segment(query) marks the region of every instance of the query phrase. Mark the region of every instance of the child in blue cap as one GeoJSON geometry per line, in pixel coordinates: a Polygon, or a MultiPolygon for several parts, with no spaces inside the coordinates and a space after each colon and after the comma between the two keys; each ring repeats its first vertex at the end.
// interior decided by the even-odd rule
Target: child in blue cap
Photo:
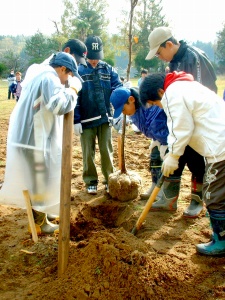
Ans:
{"type": "MultiPolygon", "coordinates": [[[[143,107],[139,99],[139,94],[138,89],[132,88],[128,89],[121,87],[112,92],[110,100],[115,109],[114,118],[116,118],[122,113],[129,116],[132,122],[149,138],[153,140],[150,146],[150,170],[152,177],[152,185],[148,197],[149,197],[157,181],[161,174],[161,168],[162,162],[167,150],[167,137],[169,133],[167,125],[167,118],[164,110],[156,106],[152,106],[148,108],[143,107]]],[[[179,168],[173,174],[166,178],[159,194],[158,193],[157,201],[152,205],[151,210],[165,211],[175,211],[177,208],[177,204],[180,188],[181,175],[183,171],[182,157],[181,155],[179,168]]],[[[201,199],[201,188],[200,191],[192,189],[192,199],[190,205],[185,210],[183,214],[184,217],[193,218],[197,217],[201,212],[203,208],[203,203],[201,199]]],[[[190,164],[188,164],[189,169],[193,171],[194,165],[194,161],[190,164]]]]}
{"type": "MultiPolygon", "coordinates": [[[[139,100],[139,94],[137,88],[129,88],[120,87],[113,91],[111,95],[110,100],[114,108],[114,114],[113,118],[118,122],[113,126],[119,133],[122,132],[122,118],[119,119],[122,113],[128,116],[131,122],[143,133],[149,138],[153,140],[150,145],[150,164],[149,168],[151,173],[152,179],[152,184],[150,188],[147,193],[141,194],[141,199],[148,199],[156,184],[161,174],[161,169],[162,161],[159,149],[161,149],[161,152],[166,151],[167,147],[167,140],[168,130],[166,124],[166,117],[162,109],[155,107],[148,109],[143,108],[139,100]]],[[[159,199],[162,197],[161,191],[156,198],[159,199]]]]}

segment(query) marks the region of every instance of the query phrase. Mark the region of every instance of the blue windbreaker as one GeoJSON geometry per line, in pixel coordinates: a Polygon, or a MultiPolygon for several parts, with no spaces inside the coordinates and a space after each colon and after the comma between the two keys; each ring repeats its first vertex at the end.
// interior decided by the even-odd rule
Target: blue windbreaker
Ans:
{"type": "Polygon", "coordinates": [[[150,106],[152,107],[146,109],[143,107],[139,107],[141,108],[137,109],[134,115],[130,116],[130,118],[135,125],[137,126],[140,131],[146,135],[146,137],[151,138],[158,141],[163,145],[167,145],[167,137],[169,133],[167,125],[167,118],[165,113],[163,109],[162,109],[157,106],[150,106]]]}
{"type": "Polygon", "coordinates": [[[110,96],[113,90],[117,88],[123,86],[119,78],[118,74],[114,68],[105,62],[99,61],[98,65],[94,69],[88,61],[87,66],[79,65],[79,74],[84,81],[82,85],[82,89],[79,93],[77,103],[74,114],[74,124],[81,123],[83,129],[96,127],[108,122],[112,122],[113,116],[113,111],[112,106],[110,102],[110,96]]]}

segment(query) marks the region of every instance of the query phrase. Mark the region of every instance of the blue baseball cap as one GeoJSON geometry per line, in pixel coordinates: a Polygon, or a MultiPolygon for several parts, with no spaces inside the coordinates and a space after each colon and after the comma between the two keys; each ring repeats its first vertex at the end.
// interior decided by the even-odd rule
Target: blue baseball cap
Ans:
{"type": "Polygon", "coordinates": [[[81,83],[83,82],[82,78],[79,76],[77,68],[77,64],[74,58],[71,54],[63,52],[58,52],[58,53],[53,55],[52,59],[50,60],[49,65],[52,66],[50,65],[64,66],[70,70],[73,74],[75,76],[81,81],[81,83]]]}
{"type": "Polygon", "coordinates": [[[112,93],[110,97],[110,101],[112,104],[114,108],[114,114],[113,118],[118,118],[122,112],[123,110],[124,105],[128,100],[128,99],[131,95],[131,90],[124,87],[120,87],[116,89],[115,89],[112,93]]]}

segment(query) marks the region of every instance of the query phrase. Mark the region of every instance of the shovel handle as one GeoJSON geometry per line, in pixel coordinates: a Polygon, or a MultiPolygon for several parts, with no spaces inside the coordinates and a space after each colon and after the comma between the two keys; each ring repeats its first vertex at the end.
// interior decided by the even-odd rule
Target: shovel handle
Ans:
{"type": "Polygon", "coordinates": [[[125,139],[126,123],[126,115],[123,115],[123,126],[122,130],[121,143],[121,172],[122,174],[126,173],[125,158],[125,153],[124,149],[125,145],[125,139]]]}
{"type": "Polygon", "coordinates": [[[135,227],[133,228],[131,233],[135,235],[140,228],[148,213],[155,199],[159,192],[164,181],[165,177],[166,176],[162,175],[161,176],[158,180],[156,185],[152,192],[152,193],[143,210],[137,222],[136,223],[135,227]]]}

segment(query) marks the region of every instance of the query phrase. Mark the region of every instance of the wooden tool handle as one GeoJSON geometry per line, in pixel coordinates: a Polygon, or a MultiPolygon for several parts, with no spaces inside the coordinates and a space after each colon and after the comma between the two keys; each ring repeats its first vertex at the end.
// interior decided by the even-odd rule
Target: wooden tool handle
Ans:
{"type": "Polygon", "coordinates": [[[23,190],[23,192],[25,200],[27,211],[29,224],[31,229],[32,237],[33,240],[36,244],[38,241],[38,237],[35,225],[32,209],[30,198],[30,196],[28,190],[23,190]]]}
{"type": "Polygon", "coordinates": [[[143,210],[137,222],[136,223],[135,227],[132,229],[132,233],[135,235],[140,228],[148,213],[153,203],[159,192],[164,181],[165,177],[166,176],[162,175],[161,176],[158,181],[155,187],[152,192],[152,193],[143,210]]]}
{"type": "Polygon", "coordinates": [[[126,123],[126,115],[123,115],[123,126],[122,130],[121,143],[121,173],[126,173],[125,160],[124,150],[125,140],[126,123]]]}

